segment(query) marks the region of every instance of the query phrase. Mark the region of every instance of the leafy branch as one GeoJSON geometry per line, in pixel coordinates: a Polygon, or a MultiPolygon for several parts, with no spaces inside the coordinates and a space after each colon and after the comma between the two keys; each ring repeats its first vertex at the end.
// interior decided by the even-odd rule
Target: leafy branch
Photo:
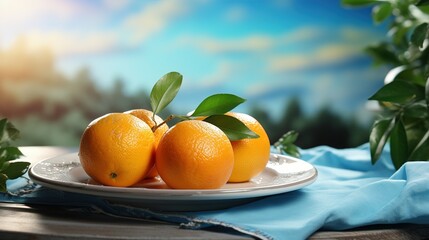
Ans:
{"type": "Polygon", "coordinates": [[[380,156],[386,144],[390,143],[392,162],[396,169],[400,168],[406,161],[429,160],[429,49],[429,0],[341,0],[345,6],[372,6],[372,20],[378,24],[388,21],[389,33],[389,39],[378,44],[367,47],[366,51],[370,54],[378,65],[385,65],[391,67],[385,78],[385,85],[368,99],[378,101],[382,110],[379,119],[373,124],[369,139],[372,164],[376,163],[380,156]]]}
{"type": "Polygon", "coordinates": [[[18,138],[20,132],[14,126],[14,125],[5,118],[0,120],[0,192],[7,192],[7,188],[6,181],[20,177],[29,169],[30,163],[22,161],[14,161],[24,155],[22,153],[18,148],[11,145],[12,141],[18,138]]]}
{"type": "MultiPolygon", "coordinates": [[[[153,132],[163,124],[165,124],[175,118],[178,118],[184,120],[201,119],[214,125],[221,129],[231,141],[247,138],[256,138],[260,137],[239,120],[231,116],[224,115],[247,100],[232,94],[221,93],[212,95],[206,98],[190,113],[186,115],[170,115],[161,123],[155,125],[152,129],[153,132]]],[[[161,77],[155,84],[151,91],[150,98],[151,106],[153,113],[153,118],[171,103],[178,93],[182,83],[183,77],[180,73],[174,72],[170,72],[161,77]]],[[[293,156],[299,157],[299,149],[293,144],[296,140],[298,135],[296,132],[292,131],[284,135],[279,141],[276,146],[283,153],[287,153],[293,156]]]]}
{"type": "Polygon", "coordinates": [[[292,130],[286,133],[275,143],[274,142],[274,147],[281,153],[285,153],[295,157],[300,157],[300,154],[299,149],[294,143],[297,139],[299,135],[297,132],[292,130]]]}
{"type": "MultiPolygon", "coordinates": [[[[245,138],[257,138],[259,136],[248,128],[240,121],[236,118],[224,115],[226,113],[245,101],[246,100],[232,94],[216,94],[208,97],[202,101],[190,115],[171,115],[165,119],[162,123],[156,125],[151,129],[154,131],[160,126],[175,118],[186,120],[202,118],[206,121],[220,128],[227,135],[230,140],[237,140],[245,138]]],[[[150,96],[151,107],[153,112],[153,118],[170,104],[176,96],[181,86],[183,77],[180,73],[174,72],[170,72],[161,77],[152,88],[150,96]]]]}

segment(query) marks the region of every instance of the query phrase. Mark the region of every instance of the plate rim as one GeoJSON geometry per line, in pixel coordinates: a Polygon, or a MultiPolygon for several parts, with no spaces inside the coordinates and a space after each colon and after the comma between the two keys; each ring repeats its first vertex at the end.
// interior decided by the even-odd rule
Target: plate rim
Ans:
{"type": "MultiPolygon", "coordinates": [[[[119,187],[96,185],[70,181],[64,181],[49,179],[39,175],[34,169],[40,164],[62,158],[78,157],[78,152],[71,152],[42,160],[31,166],[28,172],[30,179],[35,183],[40,185],[58,190],[108,198],[121,199],[132,199],[174,201],[187,200],[223,200],[232,199],[251,198],[267,196],[279,194],[297,190],[309,185],[316,181],[318,177],[318,171],[312,164],[298,158],[275,153],[270,153],[270,160],[273,158],[285,158],[302,164],[306,164],[310,168],[311,174],[305,178],[300,180],[284,184],[277,184],[270,186],[264,186],[252,188],[237,188],[215,189],[155,189],[140,187],[119,187]],[[120,196],[117,194],[126,194],[126,196],[120,196]]],[[[71,163],[77,161],[65,161],[64,164],[71,163]]],[[[267,163],[266,169],[269,168],[267,163]]],[[[275,171],[272,167],[271,169],[275,171]]]]}

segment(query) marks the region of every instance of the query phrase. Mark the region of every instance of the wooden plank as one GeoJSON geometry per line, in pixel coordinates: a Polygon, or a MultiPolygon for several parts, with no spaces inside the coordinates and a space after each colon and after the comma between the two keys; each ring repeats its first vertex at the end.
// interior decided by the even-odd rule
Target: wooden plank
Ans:
{"type": "MultiPolygon", "coordinates": [[[[176,225],[156,221],[146,220],[139,221],[137,220],[114,218],[99,214],[82,214],[78,212],[70,212],[61,207],[43,206],[28,206],[20,204],[8,203],[0,203],[0,239],[45,239],[49,240],[72,239],[92,240],[117,239],[227,239],[235,240],[252,239],[252,237],[239,234],[231,230],[224,228],[212,228],[217,231],[201,230],[195,230],[181,229],[176,225]]],[[[309,239],[315,240],[338,239],[357,239],[404,240],[429,239],[429,225],[401,224],[399,225],[383,225],[371,226],[342,231],[319,231],[312,235],[309,239]]]]}
{"type": "Polygon", "coordinates": [[[50,240],[69,239],[89,240],[98,239],[229,239],[234,240],[253,239],[251,237],[229,233],[223,233],[204,230],[197,230],[181,229],[176,225],[159,222],[145,220],[141,221],[135,220],[114,218],[99,214],[85,214],[67,211],[63,208],[59,207],[27,206],[18,204],[0,203],[0,215],[1,219],[0,230],[0,239],[46,239],[50,240]]]}
{"type": "Polygon", "coordinates": [[[429,225],[405,224],[395,224],[393,225],[377,225],[358,228],[342,231],[320,231],[316,233],[310,237],[311,240],[344,239],[366,239],[389,240],[410,240],[429,239],[429,225]]]}

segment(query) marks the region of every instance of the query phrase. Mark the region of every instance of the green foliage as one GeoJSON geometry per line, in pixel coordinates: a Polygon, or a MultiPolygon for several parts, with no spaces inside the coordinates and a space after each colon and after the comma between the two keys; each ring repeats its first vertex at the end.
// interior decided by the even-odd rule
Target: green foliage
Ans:
{"type": "Polygon", "coordinates": [[[23,155],[21,151],[16,147],[10,145],[12,141],[18,138],[19,132],[14,126],[14,125],[5,118],[0,120],[0,192],[6,192],[7,188],[6,181],[11,179],[15,179],[23,175],[28,169],[31,163],[20,161],[13,161],[19,158],[23,155]]]}
{"type": "Polygon", "coordinates": [[[281,153],[286,153],[292,156],[296,157],[300,157],[300,155],[299,148],[293,143],[295,143],[299,135],[296,131],[292,130],[282,136],[278,141],[274,143],[274,147],[281,153]]]}
{"type": "Polygon", "coordinates": [[[373,126],[371,132],[369,142],[370,140],[370,145],[371,159],[373,164],[375,164],[376,160],[379,158],[384,147],[392,130],[394,123],[394,118],[390,119],[381,119],[376,121],[373,126]]]}
{"type": "Polygon", "coordinates": [[[217,94],[210,96],[203,100],[198,106],[192,114],[191,116],[205,116],[223,114],[233,109],[240,104],[246,101],[246,100],[237,96],[230,94],[217,94]]]}
{"type": "Polygon", "coordinates": [[[424,93],[416,84],[406,81],[401,80],[397,80],[389,83],[377,91],[374,95],[369,98],[369,100],[375,100],[383,102],[389,102],[399,104],[405,104],[411,102],[415,102],[424,99],[424,93]]]}
{"type": "Polygon", "coordinates": [[[212,115],[203,120],[216,126],[222,130],[227,136],[231,141],[234,141],[246,138],[259,138],[259,135],[258,135],[252,131],[239,120],[233,117],[225,115],[212,115]]]}
{"type": "Polygon", "coordinates": [[[157,114],[165,108],[176,96],[178,92],[182,82],[183,76],[179,73],[175,72],[171,72],[166,74],[157,81],[155,85],[154,85],[150,94],[150,100],[153,113],[157,114]]]}
{"type": "MultiPolygon", "coordinates": [[[[204,99],[193,112],[190,116],[184,115],[172,115],[169,117],[162,123],[153,127],[153,131],[161,125],[171,120],[175,117],[182,119],[191,119],[202,116],[207,117],[203,120],[210,123],[221,129],[231,141],[247,138],[256,138],[260,137],[236,118],[224,115],[223,114],[233,109],[246,100],[231,94],[215,94],[204,99]]],[[[157,81],[153,87],[151,93],[151,101],[152,111],[154,112],[154,116],[166,107],[176,96],[180,88],[183,76],[176,72],[171,72],[166,74],[157,81]]]]}
{"type": "Polygon", "coordinates": [[[380,23],[387,19],[392,13],[392,8],[391,4],[387,3],[383,3],[378,5],[373,8],[373,21],[376,23],[380,23]]]}
{"type": "Polygon", "coordinates": [[[372,56],[377,64],[390,66],[392,70],[386,75],[386,84],[368,99],[378,101],[382,109],[381,118],[374,123],[370,136],[371,153],[372,163],[377,162],[386,143],[390,143],[392,161],[396,169],[400,168],[406,161],[422,160],[429,161],[429,80],[429,46],[429,5],[427,0],[387,0],[383,1],[369,0],[341,0],[345,6],[362,6],[371,5],[373,9],[372,16],[376,24],[388,22],[389,37],[386,41],[367,48],[367,52],[372,56]]]}

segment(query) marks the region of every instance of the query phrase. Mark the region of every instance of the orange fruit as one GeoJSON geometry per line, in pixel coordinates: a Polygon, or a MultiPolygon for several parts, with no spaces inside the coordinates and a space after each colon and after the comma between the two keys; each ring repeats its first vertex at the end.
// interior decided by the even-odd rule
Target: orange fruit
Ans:
{"type": "MultiPolygon", "coordinates": [[[[135,109],[124,112],[135,116],[144,121],[151,128],[158,124],[162,124],[163,120],[162,118],[156,115],[155,114],[155,118],[156,124],[154,121],[152,117],[153,117],[153,112],[145,109],[135,109]]],[[[154,133],[155,141],[155,149],[156,149],[158,145],[160,140],[164,134],[169,128],[167,124],[163,124],[157,128],[154,133]]],[[[155,164],[153,167],[146,176],[146,178],[153,178],[159,175],[158,174],[155,164]]],[[[153,162],[155,162],[155,154],[153,157],[153,162]]]]}
{"type": "Polygon", "coordinates": [[[230,142],[226,135],[217,127],[207,122],[196,120],[187,120],[178,123],[172,127],[165,133],[158,146],[156,153],[156,165],[160,176],[163,180],[170,188],[179,189],[216,189],[222,187],[229,179],[234,163],[234,153],[230,142]]]}
{"type": "Polygon", "coordinates": [[[86,173],[95,181],[105,185],[126,187],[134,184],[140,181],[149,171],[153,166],[153,155],[155,154],[154,141],[155,138],[153,132],[147,124],[136,117],[129,114],[121,113],[113,113],[102,116],[90,123],[83,133],[80,144],[79,151],[79,156],[81,164],[86,173]]]}
{"type": "Polygon", "coordinates": [[[265,168],[270,156],[270,142],[268,136],[260,123],[254,118],[247,114],[230,112],[225,114],[236,118],[242,122],[250,129],[260,136],[259,138],[249,139],[243,139],[235,141],[231,141],[234,153],[234,167],[232,173],[228,182],[245,182],[261,173],[265,168]]]}

